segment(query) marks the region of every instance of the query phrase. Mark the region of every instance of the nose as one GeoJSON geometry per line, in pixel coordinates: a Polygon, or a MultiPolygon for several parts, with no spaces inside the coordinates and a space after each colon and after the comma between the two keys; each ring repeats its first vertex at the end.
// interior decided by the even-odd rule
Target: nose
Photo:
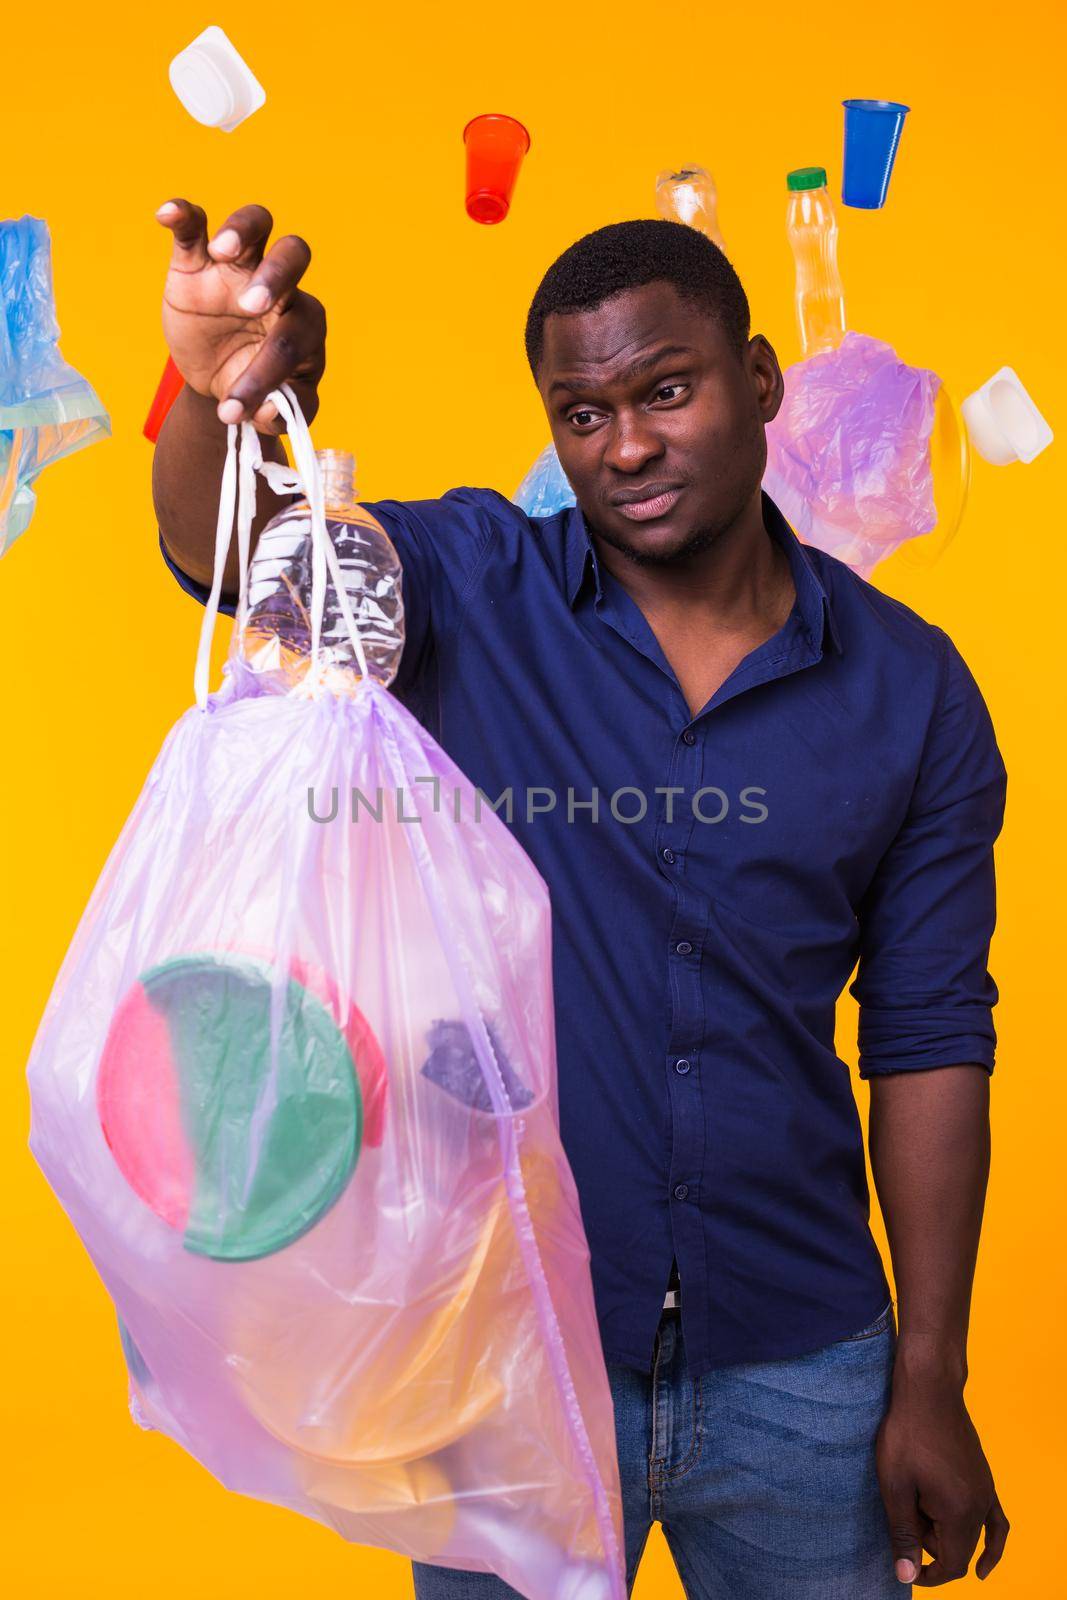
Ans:
{"type": "Polygon", "coordinates": [[[647,464],[663,454],[664,446],[647,415],[618,411],[603,458],[605,465],[619,472],[632,475],[641,472],[647,464]]]}

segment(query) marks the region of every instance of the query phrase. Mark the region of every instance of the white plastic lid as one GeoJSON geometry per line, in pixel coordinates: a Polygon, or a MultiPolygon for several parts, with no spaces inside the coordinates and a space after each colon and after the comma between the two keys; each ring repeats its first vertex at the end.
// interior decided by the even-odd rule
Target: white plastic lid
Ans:
{"type": "Polygon", "coordinates": [[[1035,405],[1015,371],[1004,366],[963,402],[961,408],[970,438],[979,454],[992,464],[1007,464],[1017,460],[1028,464],[1053,441],[1053,431],[1035,405]]]}
{"type": "Polygon", "coordinates": [[[207,28],[171,61],[169,71],[171,85],[186,110],[201,124],[231,131],[266,102],[265,91],[220,27],[213,25],[207,28]]]}

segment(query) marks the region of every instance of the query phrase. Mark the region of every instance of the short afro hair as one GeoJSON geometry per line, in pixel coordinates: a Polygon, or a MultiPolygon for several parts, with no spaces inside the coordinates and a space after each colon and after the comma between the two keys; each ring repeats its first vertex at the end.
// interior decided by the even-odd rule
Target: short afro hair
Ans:
{"type": "Polygon", "coordinates": [[[661,281],[671,284],[679,295],[721,323],[739,356],[744,350],[750,333],[750,309],[743,286],[723,252],[700,232],[685,223],[658,219],[640,219],[607,225],[580,238],[551,265],[537,289],[528,314],[525,333],[526,354],[535,377],[543,355],[545,319],[551,314],[566,314],[592,310],[619,293],[661,281]]]}

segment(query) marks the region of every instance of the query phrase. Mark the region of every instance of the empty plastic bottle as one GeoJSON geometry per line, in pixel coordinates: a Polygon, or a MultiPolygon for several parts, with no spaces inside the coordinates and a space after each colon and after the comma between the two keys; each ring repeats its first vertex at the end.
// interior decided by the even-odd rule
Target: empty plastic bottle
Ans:
{"type": "MultiPolygon", "coordinates": [[[[285,690],[303,679],[310,661],[311,635],[312,551],[310,512],[305,499],[281,510],[260,533],[250,565],[247,608],[241,653],[246,665],[261,678],[263,686],[285,690]]],[[[327,528],[335,548],[370,674],[388,685],[398,670],[404,642],[401,564],[394,547],[382,527],[355,497],[355,459],[348,452],[317,451],[323,482],[327,528]]],[[[320,645],[328,677],[338,689],[358,681],[360,670],[333,584],[328,580],[320,645]]]]}
{"type": "Polygon", "coordinates": [[[703,233],[720,249],[726,251],[718,219],[716,186],[712,175],[702,167],[690,166],[675,171],[667,169],[659,174],[656,181],[656,204],[660,215],[666,219],[680,221],[703,233]]]}
{"type": "Polygon", "coordinates": [[[791,171],[787,176],[788,191],[787,232],[794,256],[796,269],[796,308],[802,351],[804,357],[838,347],[846,332],[844,293],[837,262],[838,227],[828,191],[825,168],[808,167],[791,171]]]}

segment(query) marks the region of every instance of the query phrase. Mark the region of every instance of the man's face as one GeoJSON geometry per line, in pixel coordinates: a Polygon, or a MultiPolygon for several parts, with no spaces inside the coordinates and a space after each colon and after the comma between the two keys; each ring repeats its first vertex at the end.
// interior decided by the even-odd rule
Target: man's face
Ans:
{"type": "Polygon", "coordinates": [[[766,461],[765,424],[775,416],[782,399],[782,377],[772,348],[757,336],[739,356],[719,323],[681,298],[671,284],[659,282],[615,296],[593,311],[549,315],[545,320],[543,353],[537,377],[560,461],[588,523],[608,543],[636,562],[655,564],[677,562],[708,546],[748,508],[758,492],[766,461]]]}

